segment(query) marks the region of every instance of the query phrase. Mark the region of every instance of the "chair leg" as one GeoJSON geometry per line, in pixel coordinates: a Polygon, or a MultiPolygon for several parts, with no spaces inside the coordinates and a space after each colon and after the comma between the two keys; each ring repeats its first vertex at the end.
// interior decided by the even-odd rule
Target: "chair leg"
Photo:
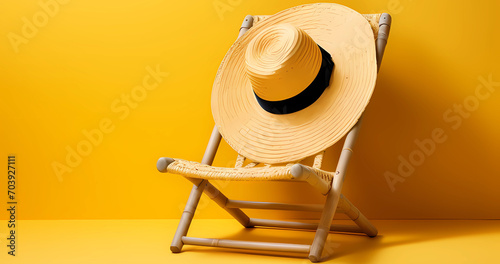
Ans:
{"type": "Polygon", "coordinates": [[[339,203],[343,183],[348,163],[352,154],[352,149],[361,125],[362,118],[360,118],[356,124],[347,135],[344,144],[337,166],[336,173],[332,183],[332,187],[328,193],[323,212],[317,231],[310,250],[309,259],[313,262],[318,262],[321,256],[336,209],[339,203]]]}
{"type": "Polygon", "coordinates": [[[330,228],[340,197],[339,193],[332,190],[328,193],[326,200],[324,208],[314,239],[310,249],[309,258],[311,262],[319,262],[321,257],[322,252],[325,245],[330,228]]]}
{"type": "Polygon", "coordinates": [[[206,181],[204,179],[198,186],[194,185],[191,192],[182,215],[178,226],[171,245],[170,250],[174,253],[179,253],[183,246],[182,237],[187,235],[188,230],[192,220],[201,196],[206,185],[206,181]]]}
{"type": "Polygon", "coordinates": [[[350,209],[346,210],[346,215],[357,224],[360,228],[362,232],[371,237],[373,237],[377,236],[378,232],[376,228],[369,221],[349,200],[342,195],[341,194],[341,198],[349,208],[350,209]]]}
{"type": "Polygon", "coordinates": [[[365,216],[360,212],[359,215],[359,217],[355,220],[354,221],[367,236],[373,237],[377,236],[378,232],[378,231],[375,226],[374,227],[365,216]]]}
{"type": "MultiPolygon", "coordinates": [[[[223,209],[225,210],[238,221],[242,225],[247,228],[254,227],[249,224],[250,218],[242,211],[238,208],[230,208],[226,206],[228,199],[226,196],[207,180],[206,179],[204,185],[206,185],[203,191],[207,196],[211,199],[223,209]]],[[[194,184],[199,186],[200,182],[199,179],[191,178],[186,178],[194,184]]]]}

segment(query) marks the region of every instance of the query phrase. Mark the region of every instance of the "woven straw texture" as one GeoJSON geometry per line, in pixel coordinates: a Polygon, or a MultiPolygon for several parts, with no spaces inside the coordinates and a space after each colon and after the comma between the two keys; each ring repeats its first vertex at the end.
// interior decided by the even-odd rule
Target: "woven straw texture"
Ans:
{"type": "Polygon", "coordinates": [[[375,86],[377,71],[374,37],[372,27],[365,17],[349,8],[335,4],[324,3],[299,6],[282,11],[265,19],[258,19],[254,26],[233,44],[222,62],[214,82],[212,93],[212,113],[219,131],[229,145],[240,154],[254,161],[271,164],[275,164],[293,162],[315,154],[333,145],[345,135],[359,119],[369,101],[375,86]],[[331,54],[335,67],[329,86],[313,104],[297,112],[284,115],[273,115],[262,109],[256,100],[251,84],[246,74],[245,51],[251,40],[265,29],[286,22],[302,29],[319,45],[331,54]]]}
{"type": "MultiPolygon", "coordinates": [[[[243,167],[246,158],[239,154],[236,160],[235,168],[227,168],[208,166],[197,162],[193,162],[180,159],[175,159],[167,168],[167,172],[195,178],[214,180],[229,180],[248,181],[252,180],[256,181],[261,180],[293,180],[290,170],[293,163],[285,166],[272,166],[267,164],[263,167],[255,167],[260,163],[252,162],[243,167]]],[[[333,180],[334,173],[326,171],[320,169],[324,154],[324,150],[315,155],[313,168],[307,166],[323,179],[329,182],[333,180]]],[[[369,22],[375,37],[378,35],[379,26],[378,24],[381,14],[364,14],[365,19],[369,22]]],[[[257,15],[252,17],[254,18],[254,25],[258,24],[270,16],[257,15]]]]}
{"type": "MultiPolygon", "coordinates": [[[[264,180],[294,180],[290,169],[292,165],[269,167],[252,167],[230,168],[217,167],[206,165],[196,162],[188,161],[180,159],[175,159],[175,161],[169,164],[167,168],[167,172],[182,175],[186,177],[213,180],[227,180],[248,181],[255,180],[253,181],[264,180]]],[[[324,180],[330,182],[333,178],[333,173],[318,169],[305,166],[312,170],[324,180]]]]}
{"type": "MultiPolygon", "coordinates": [[[[372,29],[375,39],[378,35],[379,25],[379,21],[382,14],[380,13],[376,14],[362,14],[362,15],[369,23],[372,29]]],[[[258,24],[270,16],[268,15],[254,15],[253,18],[253,25],[257,25],[258,24]]]]}

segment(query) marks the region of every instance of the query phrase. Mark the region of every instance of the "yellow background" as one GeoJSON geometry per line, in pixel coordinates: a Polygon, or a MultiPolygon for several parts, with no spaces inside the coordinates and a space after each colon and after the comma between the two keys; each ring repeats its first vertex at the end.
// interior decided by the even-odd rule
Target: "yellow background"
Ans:
{"type": "MultiPolygon", "coordinates": [[[[158,157],[167,156],[200,161],[213,126],[210,110],[211,85],[220,61],[235,38],[242,20],[246,14],[272,14],[289,7],[314,1],[252,1],[248,0],[192,1],[119,1],[73,0],[60,6],[27,42],[19,45],[17,54],[9,39],[12,33],[21,36],[25,18],[31,21],[44,10],[36,1],[8,1],[0,10],[0,84],[0,154],[6,165],[8,154],[15,154],[17,161],[18,217],[22,219],[121,219],[178,218],[192,186],[180,176],[157,173],[155,164],[158,157]],[[97,129],[101,120],[109,120],[113,128],[72,171],[57,177],[52,166],[56,162],[65,164],[68,147],[73,149],[87,138],[81,131],[97,129]],[[124,94],[129,94],[149,74],[146,68],[158,66],[169,75],[125,116],[110,106],[124,94]],[[217,13],[216,5],[226,7],[217,13]]],[[[442,115],[474,94],[481,75],[500,83],[500,37],[497,16],[500,10],[499,1],[438,1],[384,0],[380,1],[337,1],[362,13],[390,12],[393,17],[393,25],[376,90],[367,111],[343,191],[370,219],[500,219],[500,170],[498,165],[500,144],[500,91],[493,92],[458,123],[445,120],[442,115]],[[393,193],[384,175],[388,172],[397,173],[400,155],[406,159],[418,148],[414,141],[430,138],[435,128],[441,128],[447,137],[404,181],[396,184],[393,193]]],[[[217,186],[231,198],[247,199],[253,197],[265,201],[296,201],[319,202],[322,198],[306,185],[217,182],[217,186]]],[[[230,217],[205,197],[201,202],[197,216],[203,218],[230,217]]],[[[214,165],[233,166],[236,154],[223,142],[214,165]]],[[[5,205],[7,179],[5,171],[0,181],[0,204],[5,205]]],[[[328,152],[326,169],[334,169],[337,147],[328,152]]],[[[277,213],[273,217],[311,217],[315,216],[277,213]]],[[[0,210],[0,218],[7,218],[6,210],[0,210]]]]}

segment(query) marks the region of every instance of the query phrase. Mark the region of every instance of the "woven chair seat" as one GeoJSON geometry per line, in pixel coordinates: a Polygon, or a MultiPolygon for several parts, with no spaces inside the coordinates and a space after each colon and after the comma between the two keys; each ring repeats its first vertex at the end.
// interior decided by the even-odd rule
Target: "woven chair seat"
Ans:
{"type": "MultiPolygon", "coordinates": [[[[181,175],[186,177],[213,180],[257,181],[274,180],[293,180],[295,179],[291,171],[294,164],[290,164],[283,166],[246,167],[236,168],[216,167],[190,161],[179,159],[174,159],[167,167],[167,172],[181,175]]],[[[325,181],[330,182],[333,180],[334,173],[311,167],[305,165],[301,165],[313,171],[325,181]]]]}

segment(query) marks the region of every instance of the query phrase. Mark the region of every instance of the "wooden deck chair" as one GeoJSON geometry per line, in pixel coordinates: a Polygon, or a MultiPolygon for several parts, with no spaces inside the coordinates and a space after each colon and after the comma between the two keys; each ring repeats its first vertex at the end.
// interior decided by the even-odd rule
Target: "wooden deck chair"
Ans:
{"type": "MultiPolygon", "coordinates": [[[[181,218],[170,248],[172,252],[179,253],[184,245],[192,245],[255,250],[289,252],[297,252],[309,254],[310,261],[315,262],[320,261],[321,255],[330,231],[362,233],[374,238],[378,231],[368,220],[341,192],[348,163],[353,152],[353,147],[361,125],[361,117],[346,136],[335,172],[327,172],[320,169],[324,151],[314,157],[314,163],[312,167],[300,164],[281,166],[273,166],[255,167],[255,162],[243,167],[245,157],[238,155],[235,168],[220,168],[211,166],[220,142],[221,136],[215,125],[201,163],[163,157],[158,160],[157,169],[161,172],[179,174],[185,177],[194,184],[181,218]],[[317,230],[311,245],[300,244],[258,242],[188,237],[187,233],[202,193],[207,195],[246,228],[257,226],[317,230]],[[327,197],[325,204],[294,204],[232,200],[228,198],[210,183],[209,180],[273,180],[306,181],[327,197]],[[280,210],[313,211],[322,212],[319,223],[296,222],[251,218],[240,209],[244,208],[280,210]],[[335,212],[345,214],[357,225],[331,225],[335,212]]],[[[376,45],[377,66],[379,67],[383,56],[389,33],[391,22],[391,18],[388,13],[363,15],[369,22],[374,33],[376,45]]],[[[267,16],[255,16],[247,15],[244,20],[239,32],[238,39],[251,27],[265,20],[267,16]]]]}

